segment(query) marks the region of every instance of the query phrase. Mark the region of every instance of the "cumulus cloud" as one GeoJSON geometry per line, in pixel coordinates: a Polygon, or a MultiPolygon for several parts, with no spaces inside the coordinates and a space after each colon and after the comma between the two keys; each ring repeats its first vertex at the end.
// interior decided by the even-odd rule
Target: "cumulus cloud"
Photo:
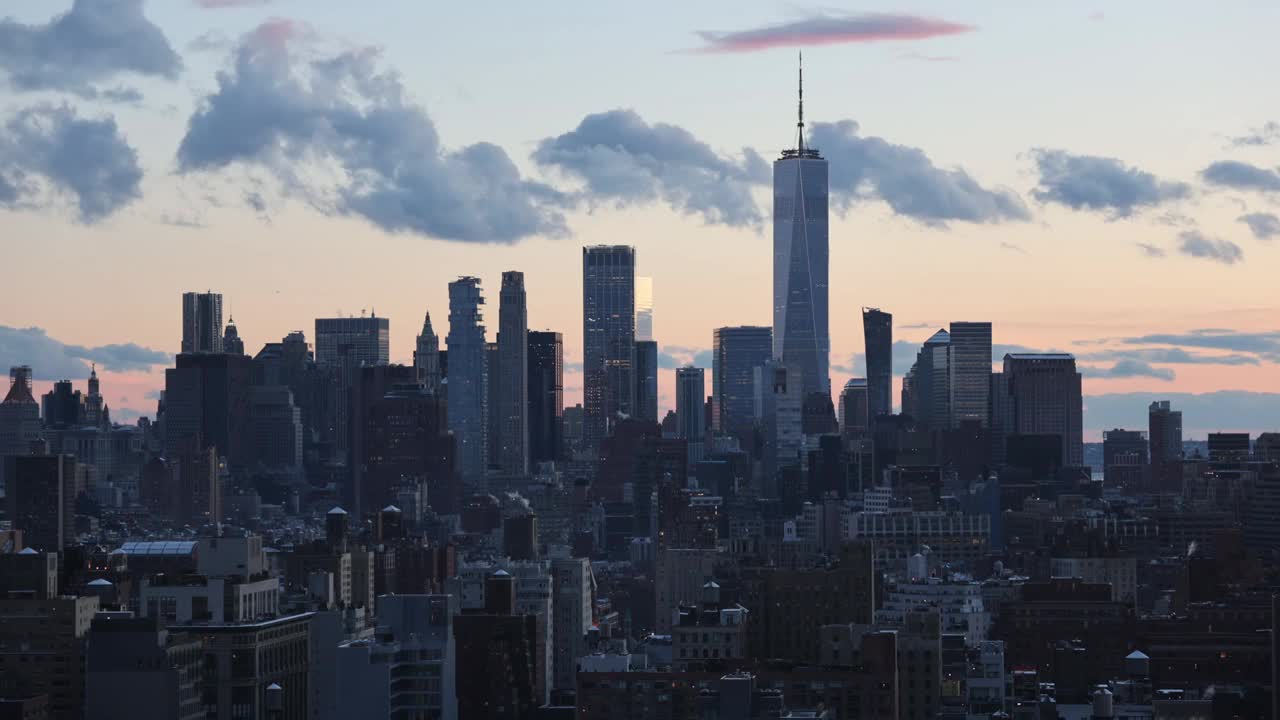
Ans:
{"type": "Polygon", "coordinates": [[[1251,213],[1238,217],[1239,221],[1247,225],[1255,237],[1260,240],[1269,240],[1280,235],[1280,217],[1270,213],[1251,213]]]}
{"type": "Polygon", "coordinates": [[[981,223],[1030,219],[1030,214],[1022,201],[1013,191],[985,188],[960,168],[940,168],[920,149],[891,143],[878,137],[860,136],[858,124],[850,119],[835,123],[813,123],[809,135],[810,145],[819,149],[830,162],[830,190],[834,206],[843,213],[859,200],[873,198],[883,200],[897,213],[929,225],[944,226],[949,220],[981,223]]]}
{"type": "Polygon", "coordinates": [[[1280,142],[1280,122],[1270,121],[1257,128],[1253,128],[1245,134],[1231,138],[1231,143],[1236,146],[1265,146],[1280,142]]]}
{"type": "Polygon", "coordinates": [[[1162,258],[1166,256],[1166,251],[1161,247],[1147,243],[1138,242],[1134,245],[1148,257],[1155,258],[1162,258]]]}
{"type": "Polygon", "coordinates": [[[1187,256],[1207,259],[1229,265],[1234,264],[1243,260],[1243,250],[1233,242],[1221,239],[1209,237],[1198,231],[1186,231],[1179,235],[1178,248],[1179,252],[1187,256]]]}
{"type": "Polygon", "coordinates": [[[285,192],[304,198],[323,213],[359,216],[385,230],[467,242],[511,243],[533,235],[560,236],[567,233],[561,208],[567,202],[563,195],[545,184],[525,179],[502,148],[483,142],[452,150],[443,148],[429,115],[407,99],[399,75],[379,69],[377,52],[366,50],[319,57],[297,42],[300,27],[286,21],[272,21],[244,37],[234,52],[231,67],[217,75],[218,90],[204,99],[190,119],[177,154],[179,172],[218,171],[234,165],[265,170],[280,182],[285,192]]]}
{"type": "Polygon", "coordinates": [[[713,367],[714,355],[713,350],[679,346],[661,346],[658,353],[658,368],[663,369],[675,369],[691,365],[709,370],[713,367]]]}
{"type": "Polygon", "coordinates": [[[49,336],[45,330],[37,327],[19,328],[0,326],[0,367],[31,365],[34,378],[40,380],[55,380],[86,377],[90,371],[89,362],[96,363],[104,369],[116,372],[145,371],[155,365],[169,363],[171,355],[134,344],[113,344],[94,347],[66,344],[49,336]]]}
{"type": "Polygon", "coordinates": [[[1147,377],[1167,381],[1173,381],[1176,377],[1175,371],[1168,369],[1155,367],[1148,363],[1137,359],[1123,359],[1108,367],[1085,366],[1081,368],[1083,374],[1089,377],[1104,378],[1126,378],[1147,377]]]}
{"type": "Polygon", "coordinates": [[[1239,190],[1267,192],[1280,192],[1280,171],[1260,167],[1240,161],[1218,161],[1210,165],[1201,172],[1201,177],[1207,182],[1213,185],[1239,190]]]}
{"type": "Polygon", "coordinates": [[[70,10],[42,24],[22,24],[8,17],[0,21],[0,69],[13,87],[23,91],[61,90],[92,98],[100,93],[94,86],[121,73],[176,79],[183,65],[162,31],[143,14],[143,0],[75,0],[70,10]]]}
{"type": "Polygon", "coordinates": [[[46,207],[59,195],[72,197],[76,203],[78,220],[92,224],[110,215],[139,197],[142,172],[134,149],[120,133],[114,119],[109,116],[95,119],[81,118],[68,106],[43,105],[21,110],[6,121],[0,140],[0,207],[23,209],[46,207]]]}
{"type": "Polygon", "coordinates": [[[1162,181],[1151,173],[1123,164],[1120,159],[1072,154],[1062,150],[1037,149],[1032,151],[1038,174],[1038,185],[1031,193],[1039,202],[1060,204],[1073,209],[1105,212],[1116,218],[1128,217],[1136,210],[1187,197],[1191,187],[1185,183],[1162,181]]]}
{"type": "Polygon", "coordinates": [[[541,166],[555,169],[584,184],[580,196],[591,202],[603,201],[625,206],[663,201],[681,213],[700,215],[706,222],[733,226],[758,225],[763,218],[751,194],[752,184],[769,178],[769,165],[751,149],[743,149],[741,159],[722,155],[681,127],[662,123],[650,124],[633,111],[620,109],[588,115],[574,130],[540,142],[532,157],[541,166]]]}
{"type": "Polygon", "coordinates": [[[701,31],[697,34],[707,43],[696,51],[705,53],[749,52],[781,47],[798,47],[886,41],[910,41],[973,32],[974,27],[949,21],[903,14],[869,13],[852,15],[821,14],[788,22],[778,23],[732,32],[701,31]]]}

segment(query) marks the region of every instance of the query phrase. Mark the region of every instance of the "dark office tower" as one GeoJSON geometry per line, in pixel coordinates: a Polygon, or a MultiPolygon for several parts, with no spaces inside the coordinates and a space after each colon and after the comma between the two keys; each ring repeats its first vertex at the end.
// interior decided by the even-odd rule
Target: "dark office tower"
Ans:
{"type": "Polygon", "coordinates": [[[1148,441],[1146,433],[1121,429],[1115,429],[1104,432],[1103,454],[1104,472],[1104,481],[1108,487],[1121,488],[1131,492],[1143,491],[1147,490],[1148,454],[1148,441]]]}
{"type": "Polygon", "coordinates": [[[534,463],[563,460],[562,438],[563,434],[563,341],[560,333],[549,331],[530,331],[527,335],[527,353],[529,445],[530,460],[534,463]]]}
{"type": "Polygon", "coordinates": [[[448,427],[454,434],[457,446],[457,466],[467,490],[483,487],[487,460],[488,388],[486,380],[486,342],[481,307],[484,303],[479,278],[462,277],[449,284],[450,312],[449,316],[450,328],[446,339],[449,355],[449,372],[447,386],[448,427]]]}
{"type": "Polygon", "coordinates": [[[426,391],[434,393],[438,390],[441,380],[439,341],[432,327],[429,311],[425,317],[422,331],[417,337],[413,356],[414,364],[419,383],[426,391]]]}
{"type": "Polygon", "coordinates": [[[499,462],[504,474],[511,476],[528,475],[529,466],[528,386],[527,313],[523,273],[514,271],[503,272],[500,294],[497,375],[489,380],[498,382],[499,422],[499,462]]]}
{"type": "Polygon", "coordinates": [[[782,365],[800,372],[803,396],[824,391],[830,395],[828,311],[828,165],[815,148],[805,146],[803,112],[802,69],[795,149],[784,150],[773,166],[774,194],[773,293],[773,357],[782,365]]]}
{"type": "Polygon", "coordinates": [[[499,412],[500,405],[499,398],[500,384],[498,380],[499,358],[497,342],[486,342],[485,365],[487,395],[486,400],[486,460],[488,468],[495,473],[501,468],[499,459],[501,447],[499,412]]]}
{"type": "Polygon", "coordinates": [[[1081,374],[1077,372],[1075,359],[1072,355],[1063,353],[1042,354],[1007,354],[1004,359],[1004,381],[1007,385],[1012,423],[1006,430],[1008,434],[1031,435],[1056,435],[1061,439],[1063,465],[1077,467],[1083,465],[1083,443],[1081,374]]]}
{"type": "Polygon", "coordinates": [[[909,382],[904,379],[903,412],[914,416],[916,427],[921,430],[943,430],[949,428],[950,414],[950,337],[948,331],[940,329],[925,342],[908,374],[909,382]]]}
{"type": "Polygon", "coordinates": [[[772,328],[757,326],[720,327],[713,331],[713,382],[712,427],[717,433],[729,435],[751,425],[754,419],[754,380],[756,368],[762,367],[770,360],[772,351],[772,328]]]}
{"type": "Polygon", "coordinates": [[[73,455],[25,455],[3,457],[7,513],[13,528],[22,530],[25,545],[47,552],[59,552],[65,547],[75,544],[75,511],[77,462],[73,455]]]}
{"type": "Polygon", "coordinates": [[[592,246],[583,248],[584,393],[584,435],[587,448],[596,448],[622,415],[631,415],[634,410],[635,381],[634,364],[635,338],[635,249],[629,246],[592,246]]]}
{"type": "Polygon", "coordinates": [[[705,434],[704,418],[705,388],[704,369],[690,366],[676,369],[676,392],[677,438],[688,441],[688,458],[691,465],[702,460],[705,434]]]}
{"type": "Polygon", "coordinates": [[[321,366],[336,367],[344,362],[343,357],[356,368],[371,365],[385,365],[389,363],[389,319],[372,316],[341,318],[316,319],[315,362],[321,366]]]}
{"type": "Polygon", "coordinates": [[[222,294],[210,292],[203,293],[187,292],[182,295],[182,317],[183,327],[181,353],[223,353],[222,294]]]}
{"type": "Polygon", "coordinates": [[[238,329],[234,322],[234,318],[229,318],[225,329],[222,342],[223,352],[230,354],[245,355],[243,340],[238,336],[238,329]]]}
{"type": "Polygon", "coordinates": [[[869,419],[873,420],[876,416],[891,414],[893,410],[892,389],[892,346],[893,342],[892,315],[877,308],[863,308],[864,350],[866,363],[868,408],[869,419]]]}
{"type": "Polygon", "coordinates": [[[28,366],[15,366],[10,369],[10,386],[4,400],[0,405],[0,456],[26,454],[30,449],[31,444],[41,436],[41,420],[40,407],[32,393],[32,369],[28,366]]]}
{"type": "Polygon", "coordinates": [[[1183,427],[1181,411],[1172,410],[1170,401],[1157,401],[1149,405],[1149,440],[1150,448],[1151,480],[1155,489],[1174,490],[1181,490],[1182,484],[1181,475],[1182,443],[1183,427]]]}
{"type": "Polygon", "coordinates": [[[1251,452],[1250,434],[1246,433],[1209,433],[1207,443],[1208,447],[1209,459],[1215,462],[1241,462],[1249,459],[1251,452]]]}
{"type": "Polygon", "coordinates": [[[436,513],[445,514],[457,511],[457,489],[454,480],[454,438],[448,433],[444,398],[413,383],[393,383],[380,393],[376,387],[370,388],[370,399],[363,414],[364,432],[358,451],[361,463],[357,510],[365,513],[397,503],[403,495],[423,495],[436,513]]]}
{"type": "Polygon", "coordinates": [[[657,423],[658,387],[658,349],[656,341],[648,340],[640,340],[636,342],[635,357],[635,373],[636,381],[635,410],[634,415],[637,419],[657,423]]]}
{"type": "Polygon", "coordinates": [[[45,426],[49,428],[61,429],[74,427],[81,424],[83,417],[84,402],[81,393],[74,389],[73,383],[69,379],[55,382],[52,389],[42,397],[42,407],[45,426]]]}
{"type": "Polygon", "coordinates": [[[166,455],[173,457],[185,450],[214,448],[234,467],[244,467],[251,458],[249,411],[253,360],[246,356],[221,354],[180,354],[176,360],[176,367],[165,371],[165,406],[164,439],[166,455]]]}
{"type": "Polygon", "coordinates": [[[866,433],[870,426],[870,418],[869,414],[870,404],[869,380],[861,378],[852,378],[846,384],[839,398],[838,417],[841,430],[845,437],[855,437],[866,433]]]}
{"type": "Polygon", "coordinates": [[[990,322],[951,322],[949,335],[950,353],[949,369],[950,415],[949,427],[953,429],[966,422],[977,422],[983,427],[988,427],[990,408],[990,379],[992,363],[992,326],[990,322]]]}

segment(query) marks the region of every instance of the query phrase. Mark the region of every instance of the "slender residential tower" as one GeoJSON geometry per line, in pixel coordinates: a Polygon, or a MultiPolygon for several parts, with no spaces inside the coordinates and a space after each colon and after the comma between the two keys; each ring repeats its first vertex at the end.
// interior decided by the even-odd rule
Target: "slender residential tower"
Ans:
{"type": "Polygon", "coordinates": [[[635,248],[628,246],[591,246],[583,248],[584,435],[588,447],[595,448],[611,431],[620,418],[634,414],[635,380],[634,369],[635,337],[635,248]]]}
{"type": "Polygon", "coordinates": [[[784,150],[774,164],[773,356],[781,365],[799,371],[804,396],[816,393],[829,393],[828,266],[829,243],[828,230],[828,165],[815,148],[805,147],[803,109],[803,77],[801,68],[796,145],[794,149],[784,150]]]}
{"type": "Polygon", "coordinates": [[[892,394],[892,315],[877,308],[863,308],[864,350],[866,362],[866,384],[869,420],[874,420],[876,416],[891,414],[893,409],[892,394]]]}
{"type": "Polygon", "coordinates": [[[523,272],[509,271],[502,274],[499,311],[499,326],[497,339],[498,365],[495,376],[491,373],[490,382],[497,382],[498,414],[498,437],[492,440],[498,442],[498,458],[503,472],[510,476],[523,476],[529,472],[528,384],[527,306],[523,272]]]}

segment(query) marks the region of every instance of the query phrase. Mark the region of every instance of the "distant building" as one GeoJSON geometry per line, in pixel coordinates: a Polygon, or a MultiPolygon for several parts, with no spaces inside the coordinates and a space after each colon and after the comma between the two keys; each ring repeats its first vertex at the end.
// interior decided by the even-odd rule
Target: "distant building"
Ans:
{"type": "Polygon", "coordinates": [[[32,393],[32,369],[28,366],[15,366],[10,369],[10,384],[5,399],[0,405],[0,456],[28,454],[33,443],[41,437],[41,424],[40,407],[32,393]]]}
{"type": "Polygon", "coordinates": [[[729,435],[751,427],[754,415],[754,371],[769,362],[772,355],[772,328],[765,326],[717,327],[713,332],[713,384],[712,427],[717,433],[729,435]]]}
{"type": "Polygon", "coordinates": [[[989,398],[992,361],[992,324],[988,322],[951,322],[949,336],[949,378],[948,382],[950,419],[949,428],[958,428],[963,422],[975,422],[984,427],[989,424],[990,402],[989,398]]]}
{"type": "Polygon", "coordinates": [[[48,718],[80,718],[85,716],[84,690],[86,641],[92,619],[100,607],[97,596],[83,597],[65,596],[43,599],[32,597],[13,596],[0,599],[0,682],[20,689],[25,696],[48,695],[48,718]]]}
{"type": "Polygon", "coordinates": [[[1147,490],[1148,460],[1148,438],[1145,432],[1114,429],[1104,432],[1103,454],[1104,474],[1104,481],[1109,487],[1121,488],[1131,491],[1143,491],[1147,490]]]}
{"type": "Polygon", "coordinates": [[[429,392],[436,393],[440,391],[442,376],[440,365],[440,359],[439,340],[432,326],[429,311],[425,317],[422,332],[416,337],[414,356],[414,366],[417,372],[418,382],[429,392]]]}
{"type": "Polygon", "coordinates": [[[252,374],[252,360],[246,356],[219,354],[182,354],[177,357],[176,367],[165,370],[164,421],[164,445],[166,456],[176,456],[186,448],[214,448],[235,467],[245,467],[250,461],[250,424],[249,420],[252,374]]]}
{"type": "Polygon", "coordinates": [[[655,341],[637,341],[635,351],[636,406],[634,415],[636,419],[657,423],[659,419],[657,415],[658,411],[658,347],[655,341]]]}
{"type": "Polygon", "coordinates": [[[182,295],[182,320],[183,324],[181,348],[181,353],[223,353],[223,323],[222,319],[223,299],[221,294],[210,292],[203,293],[187,292],[182,295]]]}
{"type": "Polygon", "coordinates": [[[225,329],[222,342],[223,352],[236,355],[244,355],[245,353],[243,340],[239,337],[238,330],[233,318],[230,317],[225,329]]]}
{"type": "Polygon", "coordinates": [[[939,329],[924,343],[904,383],[903,398],[903,413],[912,416],[919,430],[943,430],[948,429],[951,417],[950,367],[951,357],[949,332],[939,329]]]}
{"type": "Polygon", "coordinates": [[[842,433],[847,437],[856,437],[865,434],[870,428],[870,396],[868,380],[863,378],[852,378],[846,383],[839,397],[838,418],[842,433]]]}
{"type": "Polygon", "coordinates": [[[1076,367],[1075,358],[1070,354],[1051,353],[1047,354],[1007,354],[1004,359],[1004,377],[1007,387],[1013,425],[1006,429],[1006,434],[1035,435],[1056,435],[1061,439],[1063,464],[1074,468],[1083,465],[1083,402],[1081,388],[1081,376],[1076,367]]]}
{"type": "Polygon", "coordinates": [[[623,415],[629,416],[634,413],[635,377],[635,280],[636,250],[629,246],[592,246],[583,248],[584,425],[585,441],[588,447],[595,448],[623,415]]]}
{"type": "Polygon", "coordinates": [[[117,720],[123,707],[129,707],[129,717],[139,720],[202,720],[207,712],[200,694],[204,672],[203,643],[196,637],[185,634],[171,633],[159,626],[154,618],[135,618],[126,613],[104,613],[93,619],[89,636],[86,669],[85,720],[117,720]]]}
{"type": "Polygon", "coordinates": [[[892,414],[893,409],[892,382],[893,375],[892,362],[893,330],[892,326],[893,316],[876,308],[863,308],[862,312],[869,409],[869,417],[873,420],[875,416],[892,414]]]}
{"type": "Polygon", "coordinates": [[[635,289],[636,327],[635,332],[637,342],[654,341],[654,335],[654,306],[653,277],[638,276],[635,280],[635,289]]]}
{"type": "Polygon", "coordinates": [[[694,464],[702,459],[705,442],[705,388],[704,369],[688,366],[676,370],[676,390],[677,438],[687,440],[689,449],[689,463],[694,464]]]}
{"type": "Polygon", "coordinates": [[[384,365],[390,363],[389,322],[388,318],[371,317],[321,318],[315,319],[315,362],[322,366],[337,366],[345,362],[357,367],[369,365],[384,365]]]}
{"type": "Polygon", "coordinates": [[[563,373],[564,369],[562,334],[550,331],[529,331],[527,335],[527,353],[529,453],[531,463],[559,461],[564,458],[563,437],[564,427],[563,373]]]}
{"type": "Polygon", "coordinates": [[[499,326],[497,335],[498,363],[490,377],[490,383],[497,383],[498,420],[497,431],[497,459],[504,475],[518,477],[528,475],[529,469],[528,369],[527,312],[523,272],[509,271],[502,274],[499,311],[499,326]]]}
{"type": "Polygon", "coordinates": [[[13,527],[22,530],[25,545],[49,552],[58,552],[77,543],[75,532],[75,503],[78,487],[78,463],[73,455],[23,455],[3,457],[7,515],[13,527]]]}
{"type": "Polygon", "coordinates": [[[484,302],[479,279],[474,277],[462,277],[449,284],[450,309],[448,338],[449,366],[447,390],[448,404],[448,427],[453,432],[457,445],[458,470],[467,489],[483,487],[488,457],[487,435],[489,390],[487,381],[485,328],[481,308],[484,302]]]}
{"type": "Polygon", "coordinates": [[[1154,487],[1163,490],[1181,490],[1183,427],[1181,411],[1173,410],[1169,401],[1155,401],[1149,406],[1149,455],[1151,467],[1151,480],[1154,487]]]}

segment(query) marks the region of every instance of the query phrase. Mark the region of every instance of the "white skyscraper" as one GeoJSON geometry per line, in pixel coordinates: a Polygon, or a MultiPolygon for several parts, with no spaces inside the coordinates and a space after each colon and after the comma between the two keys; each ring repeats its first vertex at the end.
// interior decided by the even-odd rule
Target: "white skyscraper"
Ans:
{"type": "Polygon", "coordinates": [[[637,276],[635,280],[635,300],[636,322],[635,332],[637,341],[649,341],[654,339],[653,332],[653,277],[637,276]]]}
{"type": "Polygon", "coordinates": [[[784,150],[774,166],[773,355],[782,365],[800,372],[803,395],[830,391],[829,378],[828,283],[828,165],[816,149],[804,145],[802,73],[796,149],[784,150]]]}

